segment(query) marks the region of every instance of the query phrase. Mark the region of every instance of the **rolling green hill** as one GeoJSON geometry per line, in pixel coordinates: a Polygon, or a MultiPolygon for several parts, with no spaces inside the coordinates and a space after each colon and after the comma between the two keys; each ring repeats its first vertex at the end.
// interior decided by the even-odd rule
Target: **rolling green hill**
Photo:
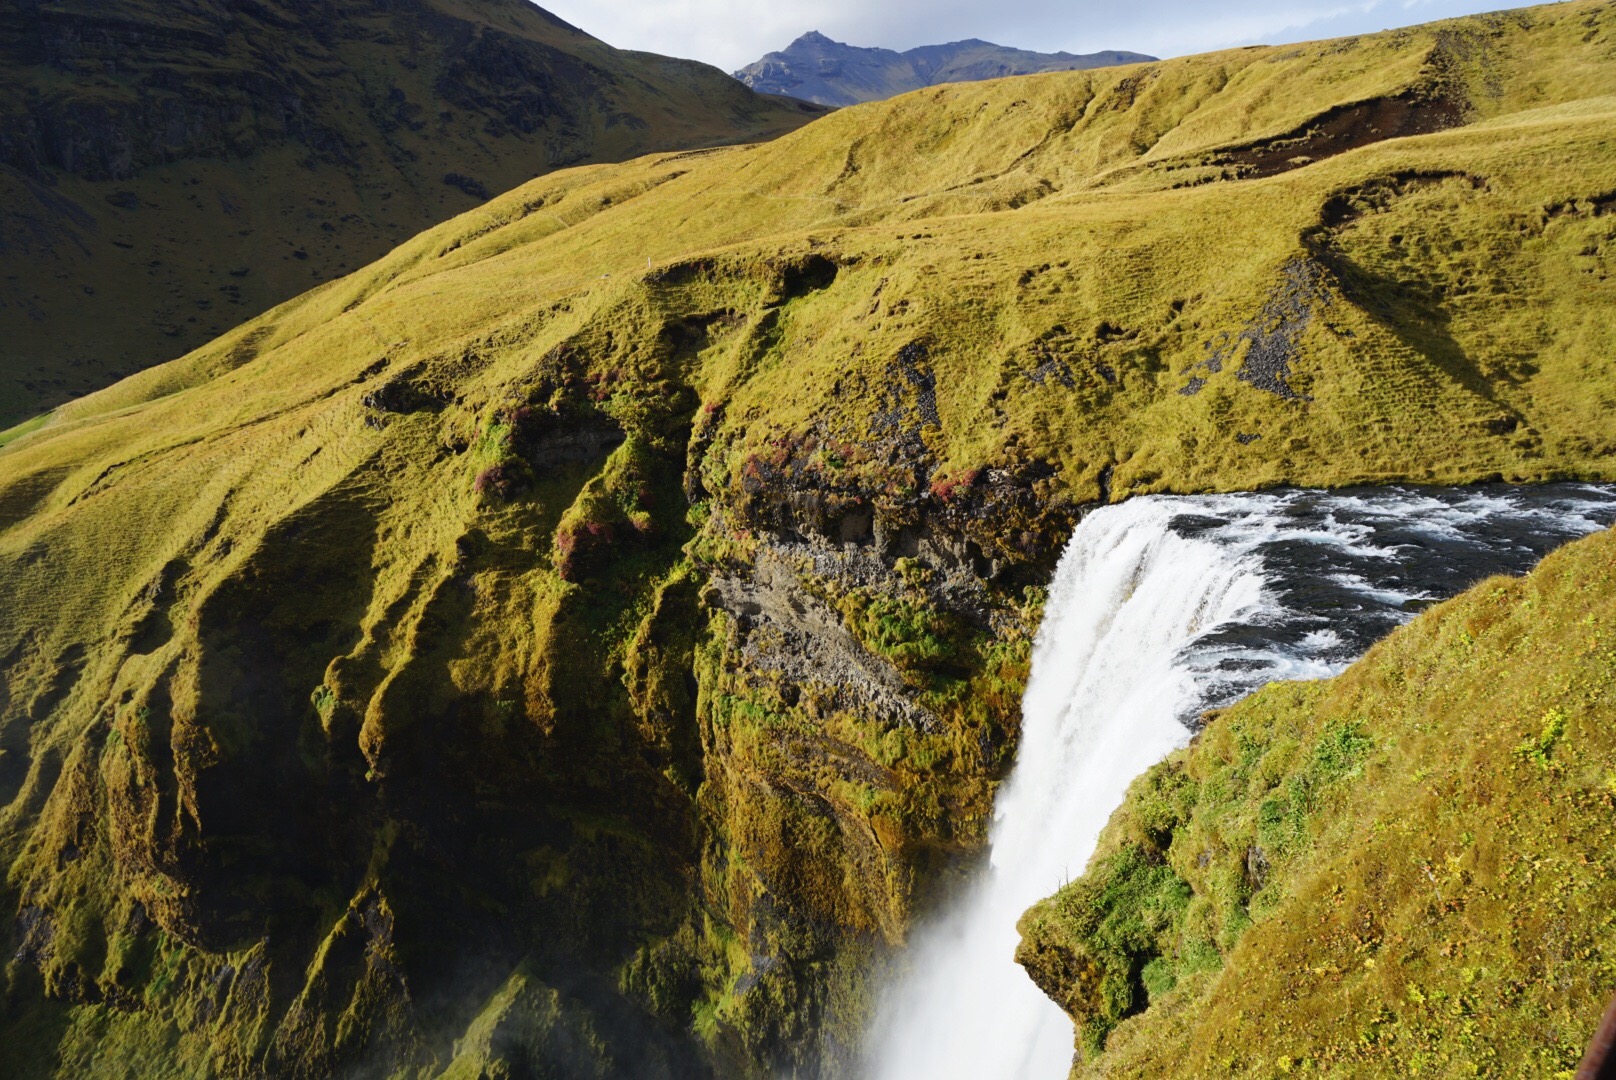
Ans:
{"type": "Polygon", "coordinates": [[[750,141],[799,127],[819,111],[749,93],[716,69],[690,62],[616,51],[522,0],[314,0],[306,2],[7,0],[0,4],[0,208],[0,424],[8,425],[161,361],[173,359],[269,307],[369,262],[423,229],[541,173],[584,162],[615,161],[652,151],[750,141]]]}
{"type": "Polygon", "coordinates": [[[196,349],[0,437],[0,844],[9,922],[0,1065],[23,1077],[172,1071],[291,1075],[846,1075],[881,963],[980,850],[993,790],[1012,756],[1040,585],[1084,507],[1138,493],[1386,481],[1616,479],[1616,288],[1608,278],[1616,172],[1616,5],[1584,1],[1343,41],[941,88],[836,112],[774,142],[568,169],[527,183],[196,349]]]}

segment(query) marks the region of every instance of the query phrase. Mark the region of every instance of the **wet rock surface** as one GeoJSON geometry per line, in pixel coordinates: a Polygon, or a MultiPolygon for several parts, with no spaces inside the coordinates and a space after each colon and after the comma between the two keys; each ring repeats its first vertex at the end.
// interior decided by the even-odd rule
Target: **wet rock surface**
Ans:
{"type": "Polygon", "coordinates": [[[717,576],[705,598],[709,604],[730,613],[735,631],[731,644],[740,660],[751,669],[768,676],[799,695],[810,695],[820,709],[862,712],[892,725],[935,731],[939,721],[910,698],[899,672],[869,655],[844,625],[842,616],[801,584],[792,563],[802,544],[761,550],[750,577],[717,576]]]}

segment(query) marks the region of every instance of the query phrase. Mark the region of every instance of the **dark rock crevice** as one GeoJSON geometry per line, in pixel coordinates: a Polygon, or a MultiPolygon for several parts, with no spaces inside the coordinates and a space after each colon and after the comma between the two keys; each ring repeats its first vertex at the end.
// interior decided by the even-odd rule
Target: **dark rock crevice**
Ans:
{"type": "Polygon", "coordinates": [[[1205,164],[1230,170],[1237,178],[1260,178],[1278,174],[1388,139],[1433,133],[1462,125],[1467,119],[1467,103],[1437,91],[1421,87],[1406,90],[1398,94],[1335,106],[1282,135],[1221,150],[1210,156],[1205,164]]]}

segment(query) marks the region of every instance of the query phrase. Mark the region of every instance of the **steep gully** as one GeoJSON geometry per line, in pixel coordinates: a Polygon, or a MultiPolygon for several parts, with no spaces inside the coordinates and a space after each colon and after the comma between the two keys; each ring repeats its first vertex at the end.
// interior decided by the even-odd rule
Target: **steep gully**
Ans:
{"type": "Polygon", "coordinates": [[[1072,1063],[1072,1024],[1013,964],[1019,914],[1081,872],[1106,822],[1134,777],[1190,738],[1202,711],[1227,704],[1270,680],[1323,677],[1343,668],[1390,629],[1490,573],[1523,573],[1554,546],[1616,522],[1616,489],[1564,484],[1536,488],[1402,489],[1143,498],[1097,511],[1081,522],[1056,570],[1023,704],[1023,734],[1017,764],[996,803],[989,869],[957,905],[916,936],[909,970],[889,992],[872,1033],[868,1075],[884,1080],[919,1078],[1059,1078],[1072,1063]]]}

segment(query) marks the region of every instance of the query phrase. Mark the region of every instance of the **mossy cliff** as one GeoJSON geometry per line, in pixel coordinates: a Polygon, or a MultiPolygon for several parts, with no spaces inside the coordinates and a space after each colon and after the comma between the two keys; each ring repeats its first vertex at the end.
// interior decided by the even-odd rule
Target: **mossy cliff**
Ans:
{"type": "Polygon", "coordinates": [[[1343,42],[955,87],[842,111],[772,143],[569,170],[534,181],[197,350],[0,437],[0,827],[10,939],[0,1052],[17,1075],[96,1075],[123,1070],[295,1075],[752,1075],[833,1073],[849,1058],[878,968],[922,908],[979,852],[994,786],[1011,760],[1040,585],[1084,506],[1141,493],[1386,480],[1615,478],[1616,306],[1606,264],[1616,177],[1616,8],[1571,4],[1343,42]]]}
{"type": "Polygon", "coordinates": [[[539,174],[572,165],[627,159],[647,152],[750,141],[793,130],[824,110],[753,93],[709,65],[616,50],[523,0],[9,0],[0,11],[0,243],[6,264],[0,308],[0,425],[7,426],[156,363],[173,359],[282,301],[366,264],[421,231],[539,174]]]}
{"type": "Polygon", "coordinates": [[[1275,684],[1211,718],[1196,742],[1136,781],[1084,875],[1024,916],[1018,960],[1078,1023],[1083,1057],[1072,1076],[1571,1076],[1603,1011],[1616,975],[1611,933],[1616,926],[1616,533],[1607,532],[1562,549],[1524,579],[1492,578],[1398,631],[1340,677],[1319,682],[1275,684]]]}

